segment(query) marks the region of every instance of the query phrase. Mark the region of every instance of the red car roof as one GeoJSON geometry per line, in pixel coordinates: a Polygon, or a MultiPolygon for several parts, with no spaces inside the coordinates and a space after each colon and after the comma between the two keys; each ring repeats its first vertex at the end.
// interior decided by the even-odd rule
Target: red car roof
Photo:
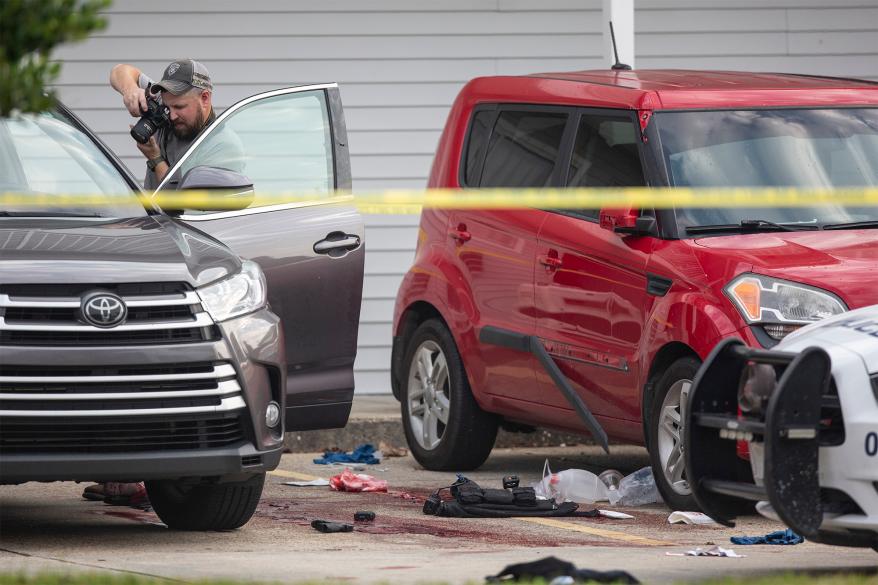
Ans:
{"type": "Polygon", "coordinates": [[[708,108],[878,105],[878,83],[850,79],[786,74],[685,70],[634,70],[628,71],[593,70],[573,72],[542,73],[525,76],[484,77],[472,80],[463,91],[473,102],[498,101],[502,102],[549,103],[635,109],[685,109],[708,108]]]}

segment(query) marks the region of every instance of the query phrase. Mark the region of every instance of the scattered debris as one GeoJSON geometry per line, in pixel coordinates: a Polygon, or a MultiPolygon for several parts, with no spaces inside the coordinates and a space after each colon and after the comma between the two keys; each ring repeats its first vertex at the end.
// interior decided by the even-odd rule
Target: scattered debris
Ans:
{"type": "Polygon", "coordinates": [[[423,504],[423,514],[447,517],[470,518],[542,517],[574,516],[581,517],[595,517],[599,515],[597,510],[578,512],[578,504],[571,502],[558,503],[553,499],[540,499],[533,488],[493,489],[483,489],[476,483],[458,474],[458,479],[452,485],[438,489],[423,504]],[[442,492],[447,489],[453,499],[442,500],[442,492]]]}
{"type": "Polygon", "coordinates": [[[731,549],[726,549],[719,546],[714,546],[708,549],[696,548],[683,553],[678,553],[666,552],[667,556],[699,556],[718,557],[739,558],[743,558],[747,555],[739,555],[731,549]]]}
{"type": "Polygon", "coordinates": [[[330,485],[329,480],[320,478],[314,480],[308,481],[292,481],[282,482],[283,485],[286,485],[300,487],[315,487],[326,486],[330,485]]]}
{"type": "Polygon", "coordinates": [[[606,501],[608,497],[607,486],[594,474],[586,470],[578,469],[568,469],[554,474],[550,469],[548,459],[545,460],[542,480],[531,485],[537,496],[547,499],[551,499],[559,503],[567,502],[586,503],[593,503],[599,501],[606,501]]]}
{"type": "Polygon", "coordinates": [[[357,511],[354,515],[354,522],[371,522],[375,520],[376,516],[375,512],[369,511],[357,511]]]}
{"type": "Polygon", "coordinates": [[[532,562],[508,565],[496,575],[485,577],[489,583],[500,583],[524,581],[529,582],[541,580],[550,581],[556,585],[567,585],[578,582],[621,583],[634,585],[639,584],[638,580],[625,571],[597,571],[586,569],[577,569],[575,565],[552,556],[532,562]]]}
{"type": "Polygon", "coordinates": [[[610,503],[614,506],[637,506],[655,503],[659,503],[663,501],[659,493],[650,467],[645,467],[621,479],[617,489],[607,491],[610,503]]]}
{"type": "Polygon", "coordinates": [[[676,523],[695,525],[706,525],[717,524],[711,517],[699,512],[689,511],[674,511],[668,516],[668,524],[678,524],[676,523]]]}
{"type": "Polygon", "coordinates": [[[388,486],[387,481],[379,480],[372,476],[364,474],[355,474],[351,470],[347,469],[339,475],[334,476],[329,480],[329,484],[332,490],[338,491],[355,492],[388,492],[388,486]]]}
{"type": "Polygon", "coordinates": [[[383,441],[379,443],[379,449],[384,456],[384,457],[391,458],[406,457],[408,454],[408,450],[403,447],[395,447],[383,441]]]}
{"type": "Polygon", "coordinates": [[[624,513],[615,511],[598,509],[599,515],[604,517],[616,519],[634,519],[634,516],[624,513]]]}
{"type": "Polygon", "coordinates": [[[757,544],[780,545],[795,545],[804,542],[804,538],[796,533],[791,529],[772,532],[763,536],[747,537],[749,536],[737,537],[731,537],[730,540],[733,544],[740,545],[753,545],[757,544]]]}
{"type": "Polygon", "coordinates": [[[317,519],[311,522],[312,528],[324,533],[328,533],[353,532],[353,525],[339,522],[335,522],[317,519]]]}
{"type": "Polygon", "coordinates": [[[323,465],[335,463],[353,463],[376,464],[380,463],[381,459],[381,452],[377,451],[373,445],[369,444],[361,444],[350,453],[338,451],[330,450],[325,451],[323,458],[314,459],[313,463],[323,465]]]}
{"type": "Polygon", "coordinates": [[[607,486],[608,490],[613,490],[618,489],[619,484],[624,477],[624,476],[620,471],[613,469],[608,469],[598,475],[599,479],[607,486]]]}

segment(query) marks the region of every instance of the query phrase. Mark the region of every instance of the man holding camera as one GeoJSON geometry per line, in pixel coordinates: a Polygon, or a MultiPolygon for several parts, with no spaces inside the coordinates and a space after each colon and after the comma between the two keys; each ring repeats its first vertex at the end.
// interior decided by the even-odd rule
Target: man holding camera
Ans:
{"type": "MultiPolygon", "coordinates": [[[[204,65],[191,59],[182,59],[170,63],[165,70],[161,82],[155,83],[137,68],[126,64],[118,64],[111,69],[110,82],[113,88],[122,95],[124,104],[132,116],[139,118],[147,114],[149,125],[138,124],[136,137],[138,148],[147,159],[147,171],[144,183],[144,189],[154,190],[165,177],[170,168],[181,158],[203,129],[212,123],[216,117],[212,105],[212,84],[208,70],[204,65]],[[159,101],[167,110],[154,103],[151,108],[147,100],[159,101]],[[168,117],[163,116],[162,111],[167,111],[168,117]]],[[[243,162],[242,147],[237,137],[228,132],[222,132],[223,138],[214,150],[227,159],[238,159],[231,164],[214,164],[233,170],[242,170],[243,162]]]]}

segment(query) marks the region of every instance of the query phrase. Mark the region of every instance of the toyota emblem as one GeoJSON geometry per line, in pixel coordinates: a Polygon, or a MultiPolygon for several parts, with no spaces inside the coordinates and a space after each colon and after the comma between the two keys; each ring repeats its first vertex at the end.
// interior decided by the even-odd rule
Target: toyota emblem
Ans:
{"type": "Polygon", "coordinates": [[[83,319],[89,324],[97,327],[106,328],[115,327],[124,321],[127,315],[127,308],[122,299],[114,294],[106,293],[95,293],[84,298],[82,303],[81,310],[83,319]]]}

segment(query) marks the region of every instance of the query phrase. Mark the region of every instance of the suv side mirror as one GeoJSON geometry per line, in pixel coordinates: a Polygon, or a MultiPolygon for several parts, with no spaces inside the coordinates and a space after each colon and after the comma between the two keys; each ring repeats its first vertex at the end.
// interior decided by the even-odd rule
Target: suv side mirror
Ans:
{"type": "Polygon", "coordinates": [[[198,166],[189,170],[183,177],[178,186],[178,190],[196,190],[219,191],[218,193],[211,193],[211,198],[215,197],[216,204],[211,203],[196,208],[201,211],[228,211],[241,210],[250,206],[256,197],[252,180],[240,173],[217,167],[198,166]]]}
{"type": "Polygon", "coordinates": [[[599,217],[599,223],[600,227],[620,234],[641,235],[650,235],[654,233],[655,221],[654,217],[640,215],[639,210],[628,208],[607,208],[600,210],[599,217]]]}

